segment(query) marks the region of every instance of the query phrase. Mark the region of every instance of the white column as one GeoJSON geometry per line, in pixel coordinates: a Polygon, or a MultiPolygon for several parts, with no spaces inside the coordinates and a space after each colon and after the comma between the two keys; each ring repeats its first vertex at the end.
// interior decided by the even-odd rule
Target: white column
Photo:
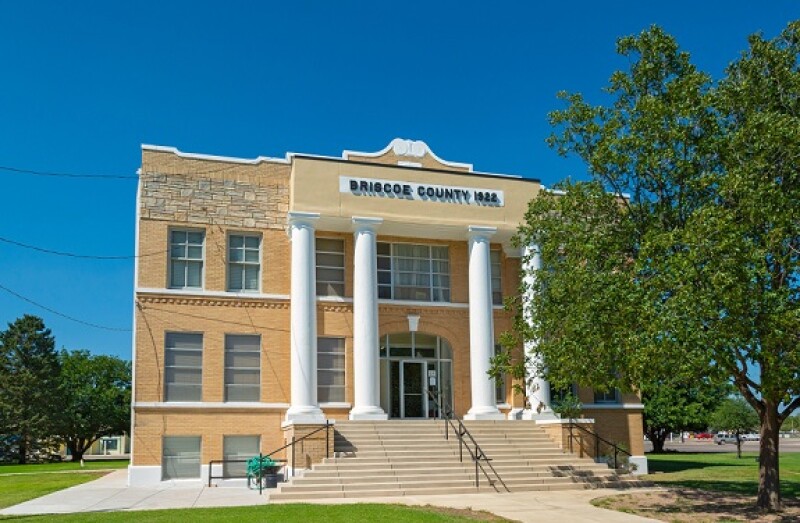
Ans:
{"type": "Polygon", "coordinates": [[[355,241],[354,256],[353,326],[354,404],[349,416],[350,420],[385,420],[389,416],[380,408],[379,385],[379,349],[376,232],[383,220],[378,218],[352,217],[355,241]]]}
{"type": "Polygon", "coordinates": [[[288,232],[291,242],[291,303],[290,307],[291,321],[291,405],[286,414],[286,422],[301,423],[323,423],[325,419],[317,401],[317,343],[315,235],[314,226],[319,217],[319,213],[288,212],[288,232]]]}
{"type": "MultiPolygon", "coordinates": [[[[523,419],[552,419],[556,417],[550,407],[551,398],[549,382],[540,376],[539,369],[543,368],[541,355],[537,351],[536,340],[527,340],[524,346],[525,353],[528,357],[526,392],[530,403],[530,410],[522,413],[523,419]]],[[[531,322],[531,308],[534,295],[534,285],[537,272],[541,270],[541,255],[538,245],[530,245],[523,248],[523,276],[526,289],[523,307],[523,313],[527,322],[531,322]]]]}
{"type": "Polygon", "coordinates": [[[486,419],[504,419],[496,405],[495,388],[494,382],[487,373],[490,367],[490,360],[494,352],[493,309],[491,286],[490,238],[497,230],[493,227],[469,226],[469,310],[471,392],[472,406],[464,418],[469,420],[486,419]]]}

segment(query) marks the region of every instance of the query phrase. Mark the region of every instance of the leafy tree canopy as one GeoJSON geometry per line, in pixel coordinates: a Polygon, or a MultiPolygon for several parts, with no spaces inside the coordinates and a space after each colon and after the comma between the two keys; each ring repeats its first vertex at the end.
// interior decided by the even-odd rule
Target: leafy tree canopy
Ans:
{"type": "Polygon", "coordinates": [[[731,381],[760,417],[761,434],[759,507],[780,509],[777,462],[778,427],[800,404],[800,182],[800,22],[793,22],[777,37],[769,41],[758,35],[750,36],[748,49],[729,66],[723,79],[716,82],[695,67],[674,39],[656,27],[618,41],[617,51],[629,61],[629,70],[614,72],[606,89],[610,104],[593,106],[579,94],[559,93],[567,107],[549,115],[556,132],[548,141],[561,155],[575,154],[586,163],[592,181],[579,183],[567,182],[533,200],[519,233],[520,244],[538,244],[543,262],[517,326],[523,338],[535,340],[551,379],[558,386],[574,379],[584,385],[645,391],[668,379],[675,383],[701,375],[716,381],[731,381]]]}

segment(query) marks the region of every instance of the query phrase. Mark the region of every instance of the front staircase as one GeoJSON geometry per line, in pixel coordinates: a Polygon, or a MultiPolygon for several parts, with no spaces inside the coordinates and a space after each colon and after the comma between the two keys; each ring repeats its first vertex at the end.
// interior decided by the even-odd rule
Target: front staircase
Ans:
{"type": "MultiPolygon", "coordinates": [[[[451,431],[449,441],[444,438],[444,422],[440,420],[398,421],[337,421],[335,428],[335,456],[315,465],[302,476],[280,485],[270,496],[270,501],[293,501],[309,499],[473,493],[478,492],[507,492],[499,482],[490,483],[479,470],[479,487],[475,485],[475,465],[465,448],[463,452],[463,462],[459,461],[459,442],[451,431]]],[[[532,421],[466,421],[465,425],[511,492],[637,486],[646,484],[630,475],[612,470],[606,465],[565,453],[532,421]]],[[[491,471],[486,468],[490,478],[494,479],[491,471]]]]}

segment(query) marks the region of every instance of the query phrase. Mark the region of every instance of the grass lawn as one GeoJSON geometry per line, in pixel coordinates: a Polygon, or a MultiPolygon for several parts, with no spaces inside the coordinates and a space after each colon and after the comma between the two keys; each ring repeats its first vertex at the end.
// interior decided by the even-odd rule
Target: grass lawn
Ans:
{"type": "Polygon", "coordinates": [[[81,468],[80,463],[68,461],[55,463],[27,464],[23,465],[13,464],[0,464],[0,476],[11,473],[38,473],[81,470],[122,469],[128,466],[130,460],[109,460],[87,461],[84,462],[85,467],[81,468]]]}
{"type": "Polygon", "coordinates": [[[87,472],[83,473],[32,474],[18,475],[0,475],[0,508],[7,507],[60,490],[96,479],[104,474],[101,472],[87,472]]]}
{"type": "Polygon", "coordinates": [[[234,523],[267,521],[304,523],[312,521],[323,521],[327,523],[348,523],[368,521],[388,521],[402,523],[425,523],[483,521],[510,521],[491,514],[433,507],[412,507],[397,505],[367,504],[332,505],[280,504],[251,507],[232,507],[208,509],[189,509],[95,513],[85,513],[69,515],[26,516],[26,517],[15,516],[13,521],[34,522],[55,521],[60,522],[127,522],[131,521],[164,522],[180,522],[201,520],[205,523],[214,522],[230,522],[234,523]]]}
{"type": "MultiPolygon", "coordinates": [[[[757,494],[758,478],[757,453],[743,453],[742,459],[737,459],[735,453],[670,453],[666,454],[647,454],[650,474],[646,478],[665,486],[682,486],[700,489],[722,491],[750,495],[757,494]]],[[[800,453],[782,453],[780,457],[780,475],[782,495],[786,498],[800,498],[800,453]]]]}

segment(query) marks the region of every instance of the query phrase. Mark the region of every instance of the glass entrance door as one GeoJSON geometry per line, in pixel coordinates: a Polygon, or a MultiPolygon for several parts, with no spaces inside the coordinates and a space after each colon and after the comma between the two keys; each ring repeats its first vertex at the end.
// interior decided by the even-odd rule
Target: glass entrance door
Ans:
{"type": "Polygon", "coordinates": [[[424,388],[424,383],[426,372],[426,363],[417,361],[402,361],[402,383],[403,411],[400,417],[409,418],[423,418],[427,417],[427,399],[424,388]]]}

